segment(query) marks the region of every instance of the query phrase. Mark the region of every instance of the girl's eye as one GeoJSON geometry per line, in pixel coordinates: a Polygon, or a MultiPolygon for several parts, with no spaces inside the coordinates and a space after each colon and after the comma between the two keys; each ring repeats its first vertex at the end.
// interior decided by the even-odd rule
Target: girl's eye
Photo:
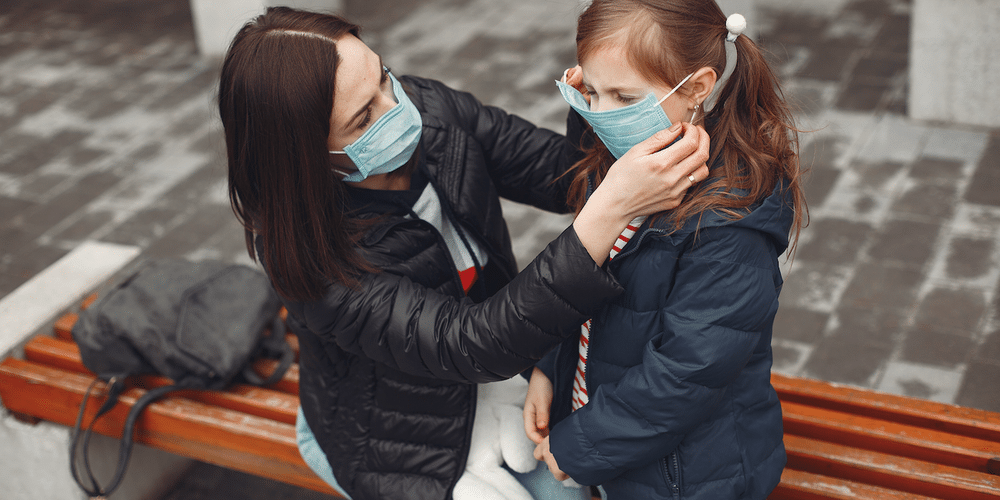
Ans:
{"type": "Polygon", "coordinates": [[[637,101],[638,99],[634,97],[628,96],[624,96],[620,94],[616,94],[616,98],[620,103],[625,104],[631,104],[637,101]]]}
{"type": "Polygon", "coordinates": [[[359,129],[363,129],[367,127],[371,120],[373,111],[373,107],[369,106],[366,111],[365,115],[363,119],[360,123],[358,127],[359,129]]]}

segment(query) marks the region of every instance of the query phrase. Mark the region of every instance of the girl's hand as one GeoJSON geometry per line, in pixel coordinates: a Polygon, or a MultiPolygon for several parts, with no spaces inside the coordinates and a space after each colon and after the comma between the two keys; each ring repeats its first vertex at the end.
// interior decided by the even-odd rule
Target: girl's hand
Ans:
{"type": "Polygon", "coordinates": [[[573,224],[578,236],[597,264],[603,263],[619,234],[635,216],[648,215],[675,208],[680,204],[686,191],[695,183],[707,179],[710,139],[704,129],[684,122],[661,131],[635,146],[613,164],[603,181],[590,197],[573,224]],[[676,143],[670,144],[681,136],[676,143]]]}
{"type": "Polygon", "coordinates": [[[548,435],[548,430],[551,403],[553,398],[553,384],[537,366],[532,373],[528,388],[523,411],[524,425],[526,434],[536,445],[542,442],[548,435]]]}
{"type": "Polygon", "coordinates": [[[569,475],[561,471],[553,454],[551,453],[549,443],[550,445],[549,438],[545,437],[536,447],[534,454],[535,460],[544,461],[555,479],[559,481],[563,481],[569,479],[569,475]]]}

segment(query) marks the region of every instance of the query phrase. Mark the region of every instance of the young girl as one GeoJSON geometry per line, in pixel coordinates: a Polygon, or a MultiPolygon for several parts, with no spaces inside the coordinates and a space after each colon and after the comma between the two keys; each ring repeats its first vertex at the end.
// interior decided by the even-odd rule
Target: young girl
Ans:
{"type": "Polygon", "coordinates": [[[805,209],[797,153],[797,136],[775,78],[753,41],[739,34],[746,25],[739,15],[728,20],[713,0],[595,0],[578,19],[578,65],[559,86],[565,98],[588,121],[597,136],[585,159],[578,163],[570,197],[579,209],[593,188],[601,185],[610,164],[634,143],[675,122],[703,123],[712,140],[709,176],[692,188],[678,208],[649,217],[633,234],[624,233],[607,268],[627,290],[585,323],[580,338],[566,341],[534,369],[524,411],[526,432],[537,444],[536,457],[545,459],[558,480],[567,476],[585,485],[600,485],[609,499],[765,499],[778,482],[785,462],[780,404],[770,381],[772,327],[782,283],[778,259],[801,226],[805,209]],[[736,66],[709,111],[704,108],[725,68],[727,44],[737,55],[736,66]]]}
{"type": "MultiPolygon", "coordinates": [[[[484,430],[477,384],[507,379],[531,367],[561,339],[574,336],[578,324],[621,289],[601,266],[617,235],[632,217],[677,206],[692,177],[707,176],[708,140],[702,129],[689,126],[660,134],[632,150],[613,169],[572,225],[519,274],[497,195],[551,210],[567,210],[565,172],[573,164],[573,142],[429,79],[394,75],[358,36],[359,28],[339,17],[273,7],[239,30],[226,56],[220,78],[219,109],[226,136],[231,202],[245,228],[250,256],[260,259],[289,311],[288,324],[300,342],[300,420],[297,427],[303,458],[332,486],[354,500],[488,498],[493,483],[501,486],[492,498],[525,498],[528,494],[494,462],[486,472],[470,467],[490,452],[477,444],[495,435],[484,430]],[[632,193],[641,186],[652,186],[639,197],[632,193]],[[664,149],[683,132],[684,138],[664,149]]],[[[554,498],[534,488],[532,480],[520,478],[537,498],[554,498]]]]}

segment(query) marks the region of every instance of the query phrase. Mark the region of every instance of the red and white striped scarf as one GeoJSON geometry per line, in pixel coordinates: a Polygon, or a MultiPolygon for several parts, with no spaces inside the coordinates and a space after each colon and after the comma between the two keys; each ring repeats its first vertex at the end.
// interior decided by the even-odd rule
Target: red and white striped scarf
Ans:
{"type": "MultiPolygon", "coordinates": [[[[572,407],[574,411],[586,405],[589,400],[585,378],[592,320],[587,320],[581,327],[581,332],[579,346],[579,358],[573,384],[572,407]]],[[[646,216],[640,216],[633,219],[621,233],[610,251],[609,261],[619,254],[645,220],[646,216]]]]}

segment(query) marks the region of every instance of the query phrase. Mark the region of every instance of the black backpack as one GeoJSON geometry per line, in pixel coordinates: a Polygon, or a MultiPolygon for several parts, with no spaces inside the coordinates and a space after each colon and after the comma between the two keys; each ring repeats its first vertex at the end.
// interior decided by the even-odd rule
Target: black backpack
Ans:
{"type": "Polygon", "coordinates": [[[278,316],[280,302],[264,273],[247,266],[211,261],[193,262],[176,259],[150,261],[83,311],[72,329],[72,336],[79,347],[83,364],[98,376],[84,398],[73,430],[70,448],[70,468],[76,483],[91,497],[104,497],[114,491],[122,481],[131,453],[134,424],[145,407],[172,391],[183,389],[221,389],[238,379],[260,386],[278,382],[293,361],[294,354],[284,337],[284,323],[278,316]],[[94,422],[114,407],[128,377],[141,374],[161,375],[171,379],[174,384],[148,390],[132,407],[125,422],[116,472],[108,485],[102,487],[92,473],[86,453],[94,422]],[[83,417],[91,391],[98,380],[107,382],[107,398],[83,434],[82,459],[78,458],[83,417]],[[259,356],[280,358],[278,368],[266,379],[261,378],[249,366],[259,356]],[[77,463],[81,461],[88,477],[80,478],[77,463]]]}

